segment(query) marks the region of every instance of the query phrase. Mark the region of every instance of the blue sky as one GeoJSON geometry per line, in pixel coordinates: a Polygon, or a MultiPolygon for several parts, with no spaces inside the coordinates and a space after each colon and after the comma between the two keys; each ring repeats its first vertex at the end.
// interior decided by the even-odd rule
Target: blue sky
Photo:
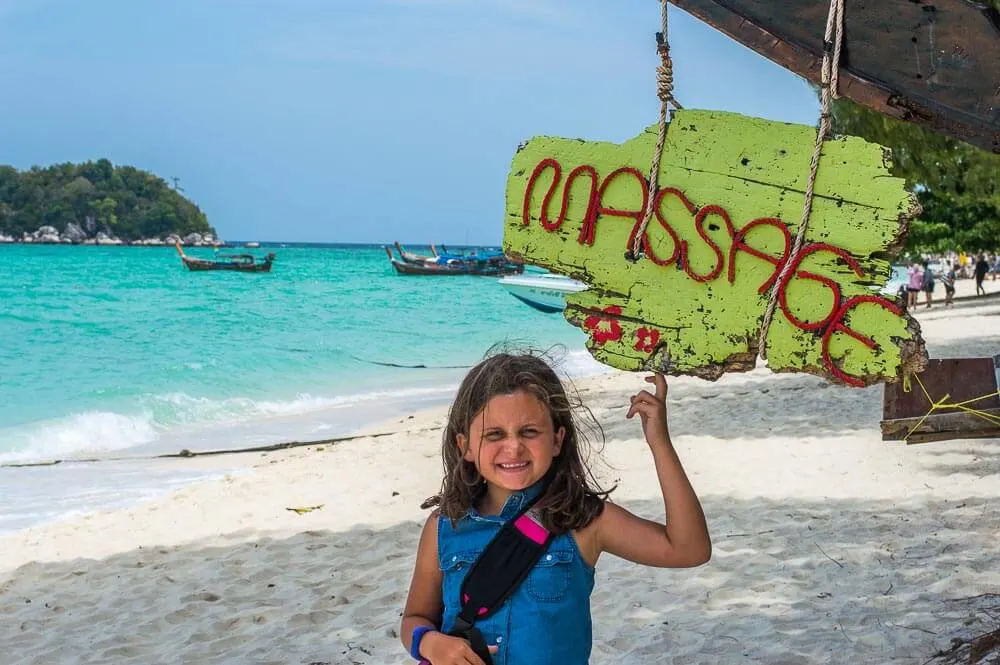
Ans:
{"type": "MultiPolygon", "coordinates": [[[[329,242],[498,243],[501,237],[504,187],[510,161],[520,141],[542,134],[622,142],[656,121],[654,34],[659,25],[659,4],[651,0],[207,0],[140,1],[136,0],[0,0],[0,163],[19,167],[102,158],[176,178],[224,238],[329,242]]],[[[671,7],[671,38],[677,97],[686,107],[724,109],[777,120],[814,124],[819,104],[805,82],[671,7]]]]}

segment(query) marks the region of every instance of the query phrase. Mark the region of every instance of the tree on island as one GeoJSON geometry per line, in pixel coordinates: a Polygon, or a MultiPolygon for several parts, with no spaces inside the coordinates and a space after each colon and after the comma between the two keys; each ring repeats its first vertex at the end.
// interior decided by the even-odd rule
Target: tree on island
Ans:
{"type": "Polygon", "coordinates": [[[972,251],[995,250],[1000,244],[1000,155],[992,154],[957,140],[881,114],[858,105],[845,98],[834,100],[832,124],[835,132],[859,136],[892,149],[893,174],[906,180],[908,186],[916,195],[923,208],[922,214],[912,222],[904,248],[917,252],[937,252],[953,249],[972,251]]]}
{"type": "Polygon", "coordinates": [[[149,238],[161,238],[171,233],[180,237],[192,233],[216,235],[204,213],[175,187],[159,176],[131,166],[113,166],[107,158],[78,164],[66,163],[20,171],[10,166],[0,166],[0,234],[6,234],[19,238],[44,226],[51,226],[63,233],[72,224],[88,237],[93,237],[99,232],[128,241],[149,238]]]}

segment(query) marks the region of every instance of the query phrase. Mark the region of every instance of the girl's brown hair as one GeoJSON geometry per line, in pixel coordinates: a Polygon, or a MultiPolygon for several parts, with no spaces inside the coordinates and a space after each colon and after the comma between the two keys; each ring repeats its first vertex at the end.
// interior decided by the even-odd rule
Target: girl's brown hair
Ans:
{"type": "Polygon", "coordinates": [[[561,534],[585,527],[601,514],[606,499],[612,490],[601,490],[584,462],[581,448],[586,441],[574,416],[574,409],[578,407],[590,413],[581,405],[571,403],[565,387],[548,363],[533,353],[515,354],[500,352],[490,355],[471,370],[462,381],[448,415],[448,422],[442,437],[442,454],[444,474],[440,493],[424,502],[423,507],[439,506],[440,512],[454,522],[466,515],[486,493],[486,483],[472,462],[465,461],[457,439],[459,433],[469,438],[471,423],[493,397],[525,390],[545,404],[552,418],[554,429],[566,428],[560,454],[553,459],[548,475],[549,483],[545,494],[537,505],[545,527],[554,533],[561,534]]]}

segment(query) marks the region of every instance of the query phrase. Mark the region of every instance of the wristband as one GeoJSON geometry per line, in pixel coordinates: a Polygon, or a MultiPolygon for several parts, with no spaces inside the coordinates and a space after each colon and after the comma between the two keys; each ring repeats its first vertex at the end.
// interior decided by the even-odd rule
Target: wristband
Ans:
{"type": "Polygon", "coordinates": [[[427,626],[418,626],[413,630],[411,642],[410,654],[416,661],[423,661],[423,657],[420,655],[419,650],[420,643],[427,632],[436,632],[437,629],[427,626]]]}

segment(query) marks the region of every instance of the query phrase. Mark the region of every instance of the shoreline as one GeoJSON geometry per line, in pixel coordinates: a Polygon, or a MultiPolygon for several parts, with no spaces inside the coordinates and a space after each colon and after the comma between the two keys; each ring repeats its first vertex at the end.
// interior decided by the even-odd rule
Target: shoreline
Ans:
{"type": "MultiPolygon", "coordinates": [[[[373,400],[368,393],[353,396],[364,398],[310,411],[251,419],[243,422],[217,422],[191,430],[162,432],[155,441],[99,454],[57,455],[32,455],[26,458],[0,459],[0,477],[13,501],[0,511],[0,536],[74,518],[81,513],[98,512],[119,508],[138,497],[159,500],[178,487],[207,480],[197,470],[208,468],[230,474],[247,472],[249,461],[262,454],[276,454],[361,440],[377,441],[393,435],[408,419],[444,409],[458,386],[459,374],[454,377],[440,377],[432,386],[422,381],[393,383],[387,394],[373,400]]],[[[577,380],[603,370],[587,357],[583,364],[571,353],[566,356],[564,369],[577,380]]]]}
{"type": "MultiPolygon", "coordinates": [[[[216,479],[219,473],[230,475],[248,473],[257,456],[328,446],[361,439],[374,440],[393,434],[393,421],[403,422],[410,414],[441,408],[454,388],[448,384],[435,398],[417,397],[401,398],[376,411],[363,405],[351,407],[351,421],[335,425],[327,436],[294,439],[278,436],[263,444],[224,445],[195,448],[196,438],[185,442],[189,447],[172,447],[160,441],[95,456],[40,458],[0,463],[0,480],[6,487],[5,495],[16,500],[0,511],[0,539],[25,529],[39,528],[125,507],[137,500],[141,502],[162,500],[176,490],[216,479]]],[[[336,410],[269,418],[244,426],[250,430],[264,430],[268,424],[280,430],[282,421],[318,422],[330,414],[336,419],[336,410]]],[[[211,428],[214,433],[230,429],[222,422],[211,428]]]]}

